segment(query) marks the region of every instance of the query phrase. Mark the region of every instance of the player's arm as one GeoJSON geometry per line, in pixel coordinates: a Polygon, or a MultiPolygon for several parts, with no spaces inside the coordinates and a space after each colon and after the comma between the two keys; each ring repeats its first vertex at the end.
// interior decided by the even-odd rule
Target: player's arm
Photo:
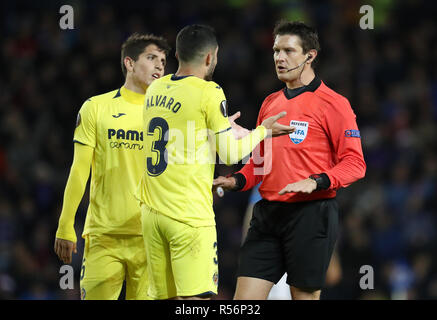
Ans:
{"type": "Polygon", "coordinates": [[[230,165],[236,163],[246,156],[250,154],[255,147],[266,137],[274,137],[291,133],[295,130],[295,128],[277,123],[280,118],[284,117],[286,113],[282,112],[276,115],[266,119],[254,130],[251,133],[240,139],[236,139],[233,133],[227,114],[227,103],[223,92],[221,88],[208,86],[205,93],[206,99],[205,99],[207,127],[214,133],[216,151],[220,158],[225,164],[230,165]]]}
{"type": "Polygon", "coordinates": [[[59,258],[65,263],[71,263],[72,255],[73,250],[76,254],[76,235],[74,227],[75,214],[83,196],[90,173],[90,169],[94,151],[92,147],[78,143],[75,143],[73,161],[65,189],[61,214],[59,219],[58,228],[56,233],[55,246],[55,251],[59,258]]]}
{"type": "MultiPolygon", "coordinates": [[[[255,163],[253,156],[252,156],[247,164],[239,171],[229,175],[225,177],[220,176],[213,180],[213,190],[220,187],[227,191],[246,191],[251,189],[258,184],[263,180],[263,174],[254,174],[258,170],[262,170],[263,163],[255,163]]],[[[263,159],[264,141],[260,141],[262,142],[256,147],[260,149],[259,153],[261,159],[263,159]]]]}
{"type": "Polygon", "coordinates": [[[90,170],[96,144],[96,104],[92,101],[89,98],[83,105],[78,115],[74,137],[74,157],[64,194],[63,205],[56,234],[54,249],[59,258],[66,263],[71,263],[72,251],[76,252],[76,234],[74,228],[74,221],[76,212],[84,193],[88,179],[90,174],[90,170]]]}
{"type": "MultiPolygon", "coordinates": [[[[235,180],[235,184],[231,190],[238,191],[246,191],[251,189],[255,186],[259,184],[263,179],[263,174],[255,174],[256,171],[260,172],[264,165],[264,141],[262,141],[257,148],[259,148],[258,152],[254,152],[248,163],[239,171],[229,177],[235,180]],[[255,161],[254,155],[259,154],[259,161],[255,161]]],[[[265,117],[264,112],[270,100],[270,95],[264,101],[260,109],[257,120],[257,125],[261,124],[265,117]]]]}
{"type": "MultiPolygon", "coordinates": [[[[259,161],[255,163],[253,155],[241,170],[226,177],[220,176],[213,180],[213,190],[217,188],[217,187],[221,187],[225,190],[230,191],[245,191],[251,189],[262,181],[264,175],[255,174],[256,169],[259,171],[263,166],[263,161],[259,161]]],[[[261,124],[264,116],[262,111],[265,110],[266,103],[267,99],[263,102],[257,120],[257,127],[261,124]]],[[[253,154],[259,154],[261,160],[263,159],[264,155],[264,141],[260,141],[262,142],[255,148],[260,148],[253,154]]]]}
{"type": "Polygon", "coordinates": [[[216,133],[215,139],[216,141],[216,151],[219,156],[221,161],[227,165],[231,165],[236,163],[242,159],[250,153],[267,135],[267,129],[263,126],[259,126],[249,134],[243,138],[236,140],[232,130],[228,130],[216,133]]]}
{"type": "Polygon", "coordinates": [[[225,164],[230,165],[236,163],[251,153],[254,148],[266,137],[276,137],[294,132],[295,128],[277,123],[278,120],[286,115],[286,112],[280,112],[280,113],[265,120],[254,130],[248,135],[240,139],[236,139],[232,130],[226,129],[216,133],[216,144],[217,152],[220,158],[225,164]]]}

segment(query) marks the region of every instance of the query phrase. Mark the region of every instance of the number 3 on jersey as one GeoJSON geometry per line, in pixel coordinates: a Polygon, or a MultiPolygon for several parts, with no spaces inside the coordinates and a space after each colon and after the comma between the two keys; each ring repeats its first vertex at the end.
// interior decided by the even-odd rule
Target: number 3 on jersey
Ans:
{"type": "Polygon", "coordinates": [[[156,163],[155,164],[152,157],[147,157],[147,171],[150,176],[157,176],[164,172],[167,166],[167,153],[166,146],[168,142],[168,132],[169,128],[168,124],[165,119],[159,117],[155,117],[150,121],[147,132],[148,136],[152,136],[155,134],[155,130],[158,130],[158,139],[152,142],[151,151],[156,153],[157,157],[156,163]]]}

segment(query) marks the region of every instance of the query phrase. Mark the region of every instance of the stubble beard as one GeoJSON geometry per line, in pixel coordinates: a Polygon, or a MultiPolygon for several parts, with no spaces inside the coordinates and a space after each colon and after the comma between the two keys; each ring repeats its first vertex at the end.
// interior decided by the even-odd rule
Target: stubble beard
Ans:
{"type": "Polygon", "coordinates": [[[213,79],[213,75],[215,70],[216,64],[214,62],[216,61],[213,61],[213,62],[210,66],[207,73],[206,74],[204,78],[207,81],[212,81],[213,79]]]}

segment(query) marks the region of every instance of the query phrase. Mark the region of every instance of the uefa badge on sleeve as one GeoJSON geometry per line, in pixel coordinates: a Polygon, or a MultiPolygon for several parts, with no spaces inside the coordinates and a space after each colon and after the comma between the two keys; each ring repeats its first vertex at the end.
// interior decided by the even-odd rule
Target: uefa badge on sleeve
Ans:
{"type": "Polygon", "coordinates": [[[223,116],[226,117],[227,117],[227,102],[228,101],[224,100],[220,103],[220,110],[223,116]]]}
{"type": "Polygon", "coordinates": [[[76,121],[76,127],[78,127],[79,126],[81,122],[81,118],[80,113],[78,113],[76,121]]]}
{"type": "Polygon", "coordinates": [[[308,122],[292,120],[290,122],[290,126],[295,127],[296,129],[293,133],[289,134],[289,136],[291,140],[294,144],[299,144],[304,141],[307,136],[309,123],[308,122]]]}
{"type": "Polygon", "coordinates": [[[83,288],[81,288],[81,300],[85,300],[86,296],[86,290],[83,288]]]}
{"type": "Polygon", "coordinates": [[[218,286],[218,272],[215,272],[213,276],[213,282],[215,286],[218,286]]]}

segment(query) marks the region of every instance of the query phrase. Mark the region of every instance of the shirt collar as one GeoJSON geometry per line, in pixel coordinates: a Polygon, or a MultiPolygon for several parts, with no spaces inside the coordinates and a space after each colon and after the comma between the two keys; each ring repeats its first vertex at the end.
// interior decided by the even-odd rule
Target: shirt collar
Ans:
{"type": "Polygon", "coordinates": [[[193,75],[178,76],[174,74],[172,74],[171,79],[173,81],[174,81],[180,80],[191,76],[193,75]]]}
{"type": "Polygon", "coordinates": [[[321,80],[316,76],[309,84],[298,88],[290,89],[286,87],[284,89],[284,94],[288,100],[289,100],[305,92],[313,92],[320,86],[321,82],[321,80]]]}
{"type": "Polygon", "coordinates": [[[120,89],[120,93],[123,98],[128,102],[132,103],[133,104],[143,105],[144,103],[145,98],[145,94],[141,94],[130,90],[122,86],[120,89]]]}

